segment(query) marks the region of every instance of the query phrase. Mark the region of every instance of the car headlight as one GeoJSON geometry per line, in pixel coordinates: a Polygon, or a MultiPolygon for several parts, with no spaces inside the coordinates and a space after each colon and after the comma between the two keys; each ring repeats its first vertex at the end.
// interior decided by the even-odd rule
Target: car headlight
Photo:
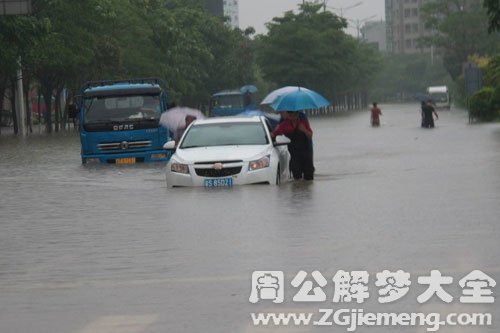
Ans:
{"type": "Polygon", "coordinates": [[[189,168],[187,164],[184,164],[176,162],[172,162],[171,165],[171,171],[173,172],[185,174],[189,174],[189,168]]]}
{"type": "Polygon", "coordinates": [[[251,161],[250,160],[248,170],[251,171],[265,168],[270,166],[270,155],[267,155],[257,160],[251,161]]]}

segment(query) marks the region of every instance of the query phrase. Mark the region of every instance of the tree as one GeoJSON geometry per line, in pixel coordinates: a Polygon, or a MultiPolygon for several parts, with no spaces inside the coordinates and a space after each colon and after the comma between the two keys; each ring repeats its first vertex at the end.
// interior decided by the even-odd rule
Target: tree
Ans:
{"type": "Polygon", "coordinates": [[[487,9],[488,16],[489,20],[488,33],[492,33],[496,31],[500,31],[500,2],[497,0],[484,0],[483,6],[487,9]]]}
{"type": "Polygon", "coordinates": [[[184,2],[167,1],[166,6],[160,4],[152,10],[149,18],[150,28],[153,32],[151,39],[154,46],[160,52],[155,64],[159,65],[157,69],[170,82],[169,91],[171,95],[177,102],[195,105],[204,104],[212,93],[218,90],[232,88],[241,84],[242,80],[252,76],[249,72],[253,66],[247,64],[248,59],[252,60],[252,56],[248,52],[245,35],[237,29],[230,28],[219,18],[212,16],[200,5],[187,6],[184,2]]]}
{"type": "Polygon", "coordinates": [[[469,56],[475,54],[483,55],[488,54],[492,54],[499,51],[500,37],[495,35],[488,35],[487,18],[485,10],[478,4],[467,5],[466,0],[441,0],[443,1],[430,2],[422,7],[422,11],[424,15],[424,19],[429,28],[437,32],[433,36],[420,39],[422,44],[428,46],[433,45],[441,50],[444,65],[455,82],[462,72],[462,64],[467,61],[469,56]]]}
{"type": "MultiPolygon", "coordinates": [[[[33,78],[44,98],[47,110],[52,110],[53,99],[56,104],[56,131],[59,125],[62,91],[68,91],[73,95],[85,81],[120,79],[135,77],[158,77],[167,81],[169,95],[179,102],[195,105],[204,104],[214,91],[238,86],[254,78],[253,53],[253,43],[249,37],[253,30],[244,31],[230,28],[223,19],[213,16],[205,10],[205,0],[32,0],[33,13],[30,17],[14,18],[0,18],[0,92],[5,91],[15,76],[16,62],[21,57],[25,77],[33,78]]],[[[51,113],[46,112],[47,131],[53,129],[51,113]]]]}
{"type": "MultiPolygon", "coordinates": [[[[15,112],[14,91],[11,87],[15,87],[14,82],[16,81],[17,69],[22,66],[24,79],[28,78],[32,75],[26,65],[31,60],[33,48],[39,39],[46,35],[48,31],[48,21],[40,21],[33,17],[27,16],[9,16],[9,17],[0,17],[0,105],[3,105],[3,99],[7,88],[9,88],[11,94],[12,116],[14,120],[14,131],[17,135],[17,121],[15,112]]],[[[26,108],[27,113],[30,108],[26,108]]]]}
{"type": "Polygon", "coordinates": [[[61,117],[60,110],[61,106],[59,98],[64,87],[76,77],[80,79],[82,73],[93,57],[94,43],[92,26],[102,17],[99,12],[99,7],[92,2],[73,0],[39,0],[33,2],[34,17],[41,22],[48,22],[48,33],[38,39],[31,49],[29,58],[25,60],[27,68],[31,69],[34,75],[40,84],[46,108],[45,119],[48,133],[52,131],[52,97],[57,96],[55,109],[56,109],[55,119],[56,123],[55,130],[59,130],[59,122],[61,117]]]}
{"type": "Polygon", "coordinates": [[[431,63],[430,57],[425,54],[396,54],[392,55],[385,55],[383,68],[377,76],[375,81],[382,83],[372,87],[372,93],[375,98],[380,101],[394,101],[409,100],[414,101],[414,95],[417,93],[423,93],[429,85],[449,85],[451,79],[442,64],[438,62],[431,63]]]}
{"type": "Polygon", "coordinates": [[[342,31],[347,25],[345,19],[341,18],[330,12],[323,12],[321,4],[307,3],[300,6],[300,13],[287,12],[283,17],[274,18],[272,22],[267,24],[269,31],[268,35],[258,37],[257,59],[265,78],[280,85],[295,85],[306,86],[320,91],[328,97],[333,98],[337,93],[358,88],[368,82],[378,66],[379,58],[377,52],[342,31]]]}

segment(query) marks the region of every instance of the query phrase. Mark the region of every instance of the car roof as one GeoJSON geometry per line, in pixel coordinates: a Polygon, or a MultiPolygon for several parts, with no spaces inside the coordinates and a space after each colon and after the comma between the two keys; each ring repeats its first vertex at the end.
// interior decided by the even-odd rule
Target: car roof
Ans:
{"type": "Polygon", "coordinates": [[[202,119],[198,119],[193,122],[193,125],[209,124],[230,123],[240,123],[244,122],[249,123],[257,123],[262,122],[262,116],[254,116],[250,117],[244,116],[229,116],[227,117],[214,117],[202,119]]]}

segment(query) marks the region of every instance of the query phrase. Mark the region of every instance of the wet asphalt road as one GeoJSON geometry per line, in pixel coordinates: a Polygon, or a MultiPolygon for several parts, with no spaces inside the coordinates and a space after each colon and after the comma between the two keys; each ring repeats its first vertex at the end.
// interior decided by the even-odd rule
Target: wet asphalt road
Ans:
{"type": "MultiPolygon", "coordinates": [[[[420,129],[418,105],[382,105],[382,127],[370,128],[368,111],[313,119],[316,177],[314,182],[289,182],[279,187],[262,185],[213,190],[200,188],[166,189],[163,164],[82,167],[79,156],[79,139],[76,133],[18,139],[7,136],[0,136],[0,332],[46,333],[227,332],[346,332],[346,327],[254,327],[250,318],[250,312],[301,312],[323,308],[358,308],[376,312],[493,312],[493,324],[488,327],[441,328],[438,332],[498,332],[500,325],[500,303],[476,305],[461,304],[458,300],[462,292],[457,282],[473,270],[480,270],[500,282],[500,124],[467,124],[466,114],[462,110],[442,111],[434,130],[420,129]],[[370,299],[363,304],[334,304],[332,278],[338,270],[370,272],[370,299]],[[266,300],[253,305],[249,301],[252,271],[285,271],[285,304],[273,304],[266,300]],[[390,304],[378,304],[375,274],[386,269],[393,271],[401,269],[412,274],[412,284],[407,297],[390,304]],[[292,302],[296,290],[289,283],[300,270],[321,272],[327,280],[327,301],[319,304],[292,302]],[[415,299],[427,289],[417,283],[417,277],[428,275],[434,268],[455,279],[446,289],[455,298],[449,305],[435,298],[421,305],[415,299]]],[[[424,327],[360,327],[357,332],[426,332],[424,327]]],[[[492,289],[496,298],[500,292],[499,286],[492,289]]]]}

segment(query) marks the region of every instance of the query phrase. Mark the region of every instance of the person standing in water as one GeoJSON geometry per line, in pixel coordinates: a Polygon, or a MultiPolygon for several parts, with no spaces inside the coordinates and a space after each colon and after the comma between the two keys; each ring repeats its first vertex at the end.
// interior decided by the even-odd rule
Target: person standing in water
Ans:
{"type": "Polygon", "coordinates": [[[376,127],[380,126],[380,115],[382,115],[381,109],[378,106],[376,102],[375,103],[374,101],[373,106],[371,109],[371,125],[374,127],[376,127]]]}

